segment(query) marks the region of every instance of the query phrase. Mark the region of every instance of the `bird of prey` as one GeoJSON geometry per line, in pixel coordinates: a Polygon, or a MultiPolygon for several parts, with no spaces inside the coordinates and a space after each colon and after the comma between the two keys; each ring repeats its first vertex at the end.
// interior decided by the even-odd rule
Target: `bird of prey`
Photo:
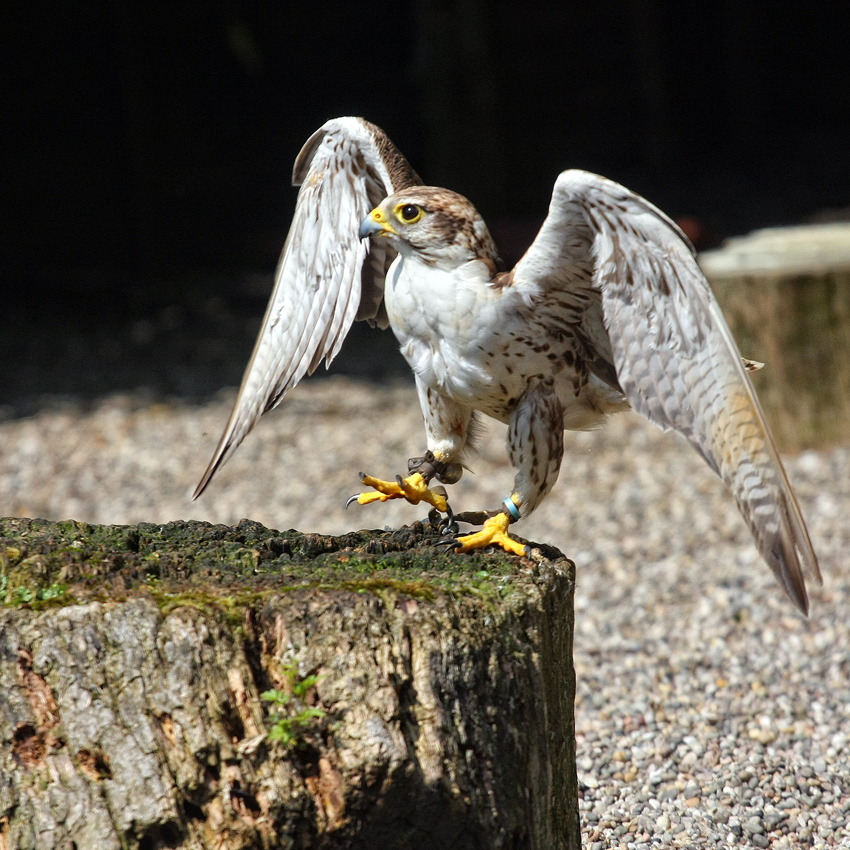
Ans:
{"type": "Polygon", "coordinates": [[[672,220],[645,199],[609,179],[580,170],[563,171],[556,180],[547,218],[530,247],[512,270],[506,271],[484,221],[467,198],[446,189],[426,186],[382,130],[359,117],[330,119],[306,141],[294,164],[293,184],[301,187],[264,321],[230,418],[195,495],[197,499],[263,413],[275,407],[299,380],[336,356],[355,319],[392,329],[413,372],[425,422],[427,453],[408,462],[408,475],[388,482],[360,473],[367,490],[353,498],[361,504],[399,498],[449,512],[445,488],[430,483],[458,481],[478,411],[508,425],[508,456],[517,474],[511,491],[499,508],[478,514],[481,530],[452,539],[458,552],[496,544],[520,555],[527,549],[508,534],[509,525],[534,510],[555,484],[563,456],[563,430],[592,428],[612,413],[632,408],[660,427],[681,433],[729,487],[761,553],[790,598],[806,613],[808,604],[804,573],[820,582],[819,568],[804,521],[741,356],[686,237],[672,220]]]}

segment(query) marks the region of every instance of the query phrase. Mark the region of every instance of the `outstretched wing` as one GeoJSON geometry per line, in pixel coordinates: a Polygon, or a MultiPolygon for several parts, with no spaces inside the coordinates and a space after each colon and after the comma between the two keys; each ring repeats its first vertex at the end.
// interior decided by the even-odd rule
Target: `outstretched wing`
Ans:
{"type": "Polygon", "coordinates": [[[305,374],[312,373],[323,359],[327,366],[339,351],[355,317],[386,327],[387,322],[383,304],[384,275],[395,254],[385,242],[376,246],[358,238],[359,223],[385,196],[422,181],[381,129],[362,119],[348,117],[329,120],[304,144],[293,168],[293,185],[300,186],[295,212],[276,272],[273,292],[232,412],[212,458],[193,496],[198,498],[222,464],[230,457],[261,415],[277,405],[288,390],[296,385],[305,374]]]}
{"type": "Polygon", "coordinates": [[[547,303],[563,298],[574,315],[579,310],[577,334],[592,371],[605,380],[605,363],[614,365],[617,381],[633,407],[656,425],[682,433],[731,490],[763,556],[791,599],[806,613],[808,605],[804,572],[821,582],[817,560],[799,507],[738,349],[686,237],[671,220],[650,203],[611,180],[573,169],[558,176],[548,216],[535,242],[513,271],[513,283],[547,303]]]}

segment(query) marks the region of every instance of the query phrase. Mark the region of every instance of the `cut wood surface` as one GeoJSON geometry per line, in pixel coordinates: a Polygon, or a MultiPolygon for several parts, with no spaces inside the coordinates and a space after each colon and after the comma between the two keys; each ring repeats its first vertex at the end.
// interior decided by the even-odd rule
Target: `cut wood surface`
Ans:
{"type": "Polygon", "coordinates": [[[780,448],[786,451],[850,444],[850,222],[835,223],[766,229],[728,240],[721,249],[700,254],[700,263],[708,277],[743,355],[766,363],[766,367],[752,377],[780,448]]]}
{"type": "Polygon", "coordinates": [[[422,522],[391,532],[359,532],[337,537],[275,531],[245,520],[235,527],[186,522],[118,527],[9,518],[0,522],[3,607],[0,611],[0,731],[4,744],[0,772],[0,846],[5,850],[145,848],[579,848],[573,705],[573,564],[545,546],[527,560],[482,553],[458,557],[435,546],[441,534],[422,522]],[[274,741],[274,729],[287,729],[290,745],[274,741]]]}

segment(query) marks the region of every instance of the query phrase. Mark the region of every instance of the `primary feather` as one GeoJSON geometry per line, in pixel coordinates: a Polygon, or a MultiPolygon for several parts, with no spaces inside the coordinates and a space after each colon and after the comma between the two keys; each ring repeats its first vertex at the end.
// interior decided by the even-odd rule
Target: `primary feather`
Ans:
{"type": "Polygon", "coordinates": [[[537,239],[516,269],[515,279],[521,279],[523,267],[533,262],[535,281],[559,281],[567,292],[589,285],[601,295],[601,313],[607,338],[599,336],[599,310],[594,303],[579,324],[590,329],[588,348],[604,359],[612,355],[619,383],[633,408],[661,428],[682,433],[729,487],[761,553],[790,597],[804,610],[808,609],[804,573],[821,581],[817,560],[806,527],[742,358],[689,243],[676,225],[653,205],[611,180],[573,169],[558,176],[549,215],[537,239]],[[581,269],[577,278],[563,277],[563,268],[581,269]]]}
{"type": "Polygon", "coordinates": [[[368,245],[357,238],[359,222],[385,195],[422,182],[381,129],[359,118],[341,118],[328,121],[304,144],[293,168],[293,185],[301,186],[292,222],[275,275],[275,283],[263,322],[232,412],[212,458],[192,497],[197,498],[206,488],[216,471],[226,462],[262,414],[276,406],[287,392],[324,360],[328,365],[336,356],[355,318],[387,326],[382,300],[384,276],[395,254],[385,245],[369,254],[368,245]]]}

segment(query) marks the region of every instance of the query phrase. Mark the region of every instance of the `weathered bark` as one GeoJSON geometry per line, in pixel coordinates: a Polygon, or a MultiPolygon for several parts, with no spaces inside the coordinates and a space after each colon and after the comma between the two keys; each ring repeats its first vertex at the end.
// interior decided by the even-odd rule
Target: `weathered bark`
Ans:
{"type": "Polygon", "coordinates": [[[573,568],[558,552],[546,549],[535,561],[480,554],[460,557],[443,553],[426,523],[390,532],[361,532],[336,538],[270,530],[245,520],[234,528],[195,523],[110,527],[28,520],[0,520],[2,571],[0,658],[0,848],[97,850],[116,848],[532,848],[579,848],[573,717],[574,677],[572,662],[573,568]],[[295,708],[316,707],[326,713],[293,725],[298,743],[287,748],[264,737],[272,717],[259,694],[269,688],[286,689],[312,673],[320,676],[295,708]]]}
{"type": "Polygon", "coordinates": [[[764,230],[729,241],[721,250],[704,253],[699,257],[743,355],[766,362],[766,368],[752,377],[780,448],[787,451],[843,445],[850,441],[850,222],[764,230]]]}

